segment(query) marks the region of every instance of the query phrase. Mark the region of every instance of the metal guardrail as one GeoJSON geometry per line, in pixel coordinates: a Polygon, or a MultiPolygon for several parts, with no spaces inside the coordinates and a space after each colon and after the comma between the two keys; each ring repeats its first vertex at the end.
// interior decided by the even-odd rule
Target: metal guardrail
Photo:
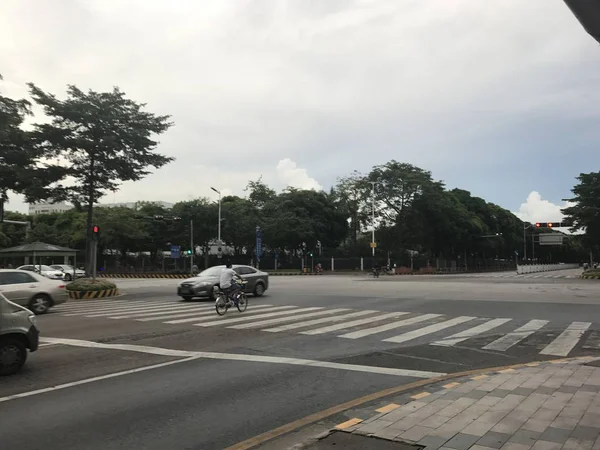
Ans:
{"type": "Polygon", "coordinates": [[[525,274],[543,272],[560,270],[573,269],[578,268],[580,264],[542,264],[520,265],[517,266],[517,274],[525,274]]]}

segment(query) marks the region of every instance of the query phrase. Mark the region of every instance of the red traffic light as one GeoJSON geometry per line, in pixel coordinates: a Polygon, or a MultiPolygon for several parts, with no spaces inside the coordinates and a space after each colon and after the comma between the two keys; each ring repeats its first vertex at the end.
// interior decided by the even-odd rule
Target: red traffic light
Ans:
{"type": "Polygon", "coordinates": [[[539,222],[534,225],[538,228],[541,226],[541,222],[540,224],[539,222]]]}
{"type": "Polygon", "coordinates": [[[99,227],[97,226],[93,226],[93,232],[94,234],[98,234],[99,232],[99,227]]]}
{"type": "Polygon", "coordinates": [[[552,223],[548,223],[548,227],[551,228],[553,227],[553,224],[552,223]]]}

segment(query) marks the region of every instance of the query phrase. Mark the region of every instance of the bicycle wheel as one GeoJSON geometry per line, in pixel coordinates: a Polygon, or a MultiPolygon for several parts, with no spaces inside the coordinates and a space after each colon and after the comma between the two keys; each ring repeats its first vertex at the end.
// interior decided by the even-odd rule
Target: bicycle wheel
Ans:
{"type": "Polygon", "coordinates": [[[247,296],[243,293],[240,293],[239,298],[238,296],[237,308],[239,312],[244,312],[247,308],[248,304],[248,300],[247,296]]]}
{"type": "Polygon", "coordinates": [[[215,305],[216,311],[218,315],[222,316],[226,314],[228,308],[228,304],[227,300],[224,295],[219,295],[216,300],[215,305]]]}

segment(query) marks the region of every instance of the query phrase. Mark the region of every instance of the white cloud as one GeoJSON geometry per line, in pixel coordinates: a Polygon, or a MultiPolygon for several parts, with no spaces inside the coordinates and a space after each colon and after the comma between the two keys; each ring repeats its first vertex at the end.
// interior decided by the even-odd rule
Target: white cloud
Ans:
{"type": "Polygon", "coordinates": [[[519,210],[514,214],[522,220],[532,223],[537,222],[561,222],[564,216],[560,210],[570,205],[568,202],[563,202],[562,204],[558,205],[543,199],[540,193],[536,191],[532,191],[528,196],[526,202],[521,204],[519,210]]]}
{"type": "Polygon", "coordinates": [[[314,179],[309,176],[306,169],[299,168],[295,162],[289,158],[280,160],[276,168],[277,174],[279,181],[287,187],[294,187],[299,189],[314,190],[318,191],[323,189],[321,185],[314,179]]]}

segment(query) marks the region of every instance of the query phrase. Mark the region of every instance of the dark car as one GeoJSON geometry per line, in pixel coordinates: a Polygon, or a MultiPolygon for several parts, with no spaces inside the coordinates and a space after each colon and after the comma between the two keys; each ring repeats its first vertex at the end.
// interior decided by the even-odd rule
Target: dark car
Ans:
{"type": "MultiPolygon", "coordinates": [[[[191,300],[192,298],[199,297],[209,298],[214,300],[214,288],[219,285],[221,272],[225,265],[219,265],[205,270],[194,277],[184,280],[178,285],[177,294],[185,300],[191,300]]],[[[232,268],[243,280],[247,281],[245,288],[245,293],[251,293],[258,297],[263,295],[268,288],[269,284],[269,274],[261,271],[250,266],[242,265],[233,265],[232,268]]]]}

